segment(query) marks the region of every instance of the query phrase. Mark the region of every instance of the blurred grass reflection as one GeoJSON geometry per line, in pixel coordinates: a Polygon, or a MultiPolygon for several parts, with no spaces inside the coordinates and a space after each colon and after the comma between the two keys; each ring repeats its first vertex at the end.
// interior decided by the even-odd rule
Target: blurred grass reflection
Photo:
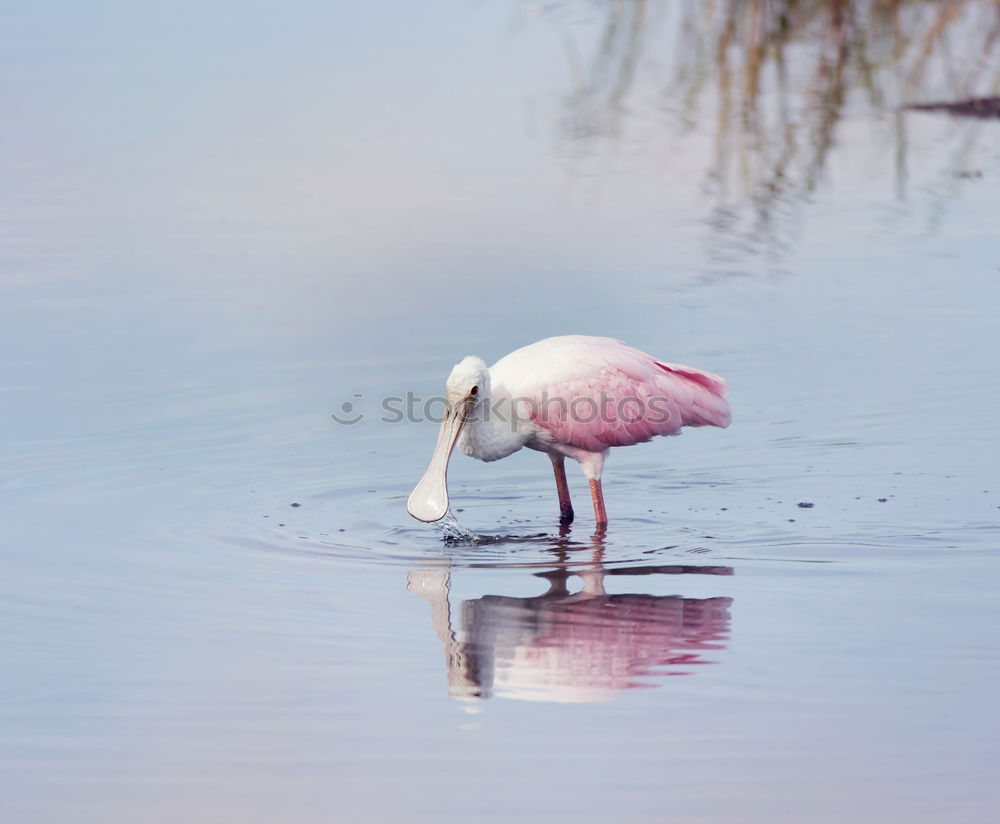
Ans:
{"type": "MultiPolygon", "coordinates": [[[[786,220],[775,220],[781,205],[808,198],[823,178],[843,122],[853,117],[874,118],[880,127],[879,149],[890,149],[893,159],[886,178],[895,180],[896,197],[905,198],[907,177],[907,118],[900,107],[929,100],[962,100],[996,93],[1000,84],[1000,2],[993,0],[714,0],[702,3],[636,0],[595,0],[589,3],[555,3],[523,7],[559,30],[573,79],[559,133],[581,152],[632,139],[632,124],[653,122],[661,133],[711,132],[713,146],[704,184],[715,205],[708,222],[722,233],[731,234],[747,206],[754,217],[743,238],[761,238],[768,251],[779,251],[796,209],[787,209],[786,220]]],[[[956,164],[961,166],[977,136],[976,124],[955,124],[956,164]]]]}

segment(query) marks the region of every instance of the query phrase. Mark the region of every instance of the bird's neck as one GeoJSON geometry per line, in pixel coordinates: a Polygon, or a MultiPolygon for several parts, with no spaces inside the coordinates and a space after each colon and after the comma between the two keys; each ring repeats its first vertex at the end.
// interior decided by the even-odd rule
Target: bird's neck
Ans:
{"type": "Polygon", "coordinates": [[[503,392],[491,394],[481,398],[473,416],[467,421],[463,429],[461,448],[466,454],[484,461],[493,461],[507,456],[523,447],[530,436],[531,432],[517,417],[516,410],[512,408],[511,399],[503,392]]]}

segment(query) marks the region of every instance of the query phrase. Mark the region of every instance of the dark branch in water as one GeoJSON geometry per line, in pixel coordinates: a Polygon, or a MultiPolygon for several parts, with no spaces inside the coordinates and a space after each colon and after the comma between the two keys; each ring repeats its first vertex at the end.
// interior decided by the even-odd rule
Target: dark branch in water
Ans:
{"type": "Polygon", "coordinates": [[[939,102],[915,104],[911,104],[903,107],[904,110],[917,111],[923,111],[944,112],[954,116],[979,118],[984,119],[1000,119],[1000,97],[985,97],[981,98],[974,98],[952,102],[939,102]]]}

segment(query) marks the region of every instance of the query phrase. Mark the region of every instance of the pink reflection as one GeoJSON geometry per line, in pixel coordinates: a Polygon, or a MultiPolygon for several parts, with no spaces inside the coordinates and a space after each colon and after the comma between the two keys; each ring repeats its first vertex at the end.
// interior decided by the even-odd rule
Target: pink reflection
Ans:
{"type": "Polygon", "coordinates": [[[663,574],[683,572],[722,575],[733,573],[729,567],[645,567],[605,570],[599,562],[590,568],[572,573],[562,566],[545,575],[551,586],[543,595],[525,598],[491,595],[461,602],[457,609],[458,624],[455,628],[449,598],[451,573],[445,569],[411,571],[408,588],[423,595],[431,604],[434,627],[445,648],[451,696],[474,700],[497,696],[527,700],[563,702],[595,702],[612,700],[620,690],[656,686],[651,677],[690,674],[699,666],[713,662],[710,651],[723,649],[729,633],[731,597],[688,598],[677,595],[660,596],[636,593],[606,594],[604,584],[605,576],[663,574]],[[583,580],[583,590],[570,594],[567,582],[576,574],[583,580]]]}

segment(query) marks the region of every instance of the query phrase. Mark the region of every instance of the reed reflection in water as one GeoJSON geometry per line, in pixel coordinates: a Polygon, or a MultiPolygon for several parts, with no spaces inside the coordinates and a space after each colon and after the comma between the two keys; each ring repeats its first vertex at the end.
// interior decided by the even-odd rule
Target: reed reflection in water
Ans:
{"type": "Polygon", "coordinates": [[[584,567],[570,566],[568,553],[562,552],[553,569],[535,574],[550,584],[543,594],[529,598],[491,595],[461,602],[457,610],[457,627],[450,599],[451,572],[448,568],[412,569],[408,576],[408,591],[419,593],[431,603],[433,627],[445,650],[450,696],[462,699],[485,699],[494,695],[524,700],[585,703],[613,700],[620,690],[655,686],[650,677],[689,674],[698,666],[714,662],[705,653],[722,649],[729,634],[731,597],[692,598],[638,593],[608,594],[604,589],[606,576],[684,575],[732,575],[731,567],[678,565],[605,568],[598,548],[591,564],[584,567]],[[583,585],[577,592],[570,592],[570,579],[576,576],[583,585]]]}
{"type": "MultiPolygon", "coordinates": [[[[875,131],[866,138],[867,164],[891,172],[897,199],[905,199],[911,152],[905,108],[929,100],[965,100],[996,93],[1000,84],[1000,3],[995,0],[761,0],[674,4],[634,0],[609,0],[584,7],[577,3],[530,4],[522,7],[522,16],[542,19],[559,33],[571,81],[558,131],[584,163],[589,156],[660,143],[698,130],[712,147],[704,172],[704,187],[712,205],[707,219],[715,235],[735,238],[734,248],[719,247],[719,252],[787,252],[798,225],[798,211],[827,177],[832,150],[843,140],[843,123],[859,113],[872,118],[875,131]]],[[[967,162],[983,123],[961,123],[952,127],[953,162],[959,170],[967,162]]],[[[673,150],[657,146],[656,153],[669,167],[673,150]]]]}

